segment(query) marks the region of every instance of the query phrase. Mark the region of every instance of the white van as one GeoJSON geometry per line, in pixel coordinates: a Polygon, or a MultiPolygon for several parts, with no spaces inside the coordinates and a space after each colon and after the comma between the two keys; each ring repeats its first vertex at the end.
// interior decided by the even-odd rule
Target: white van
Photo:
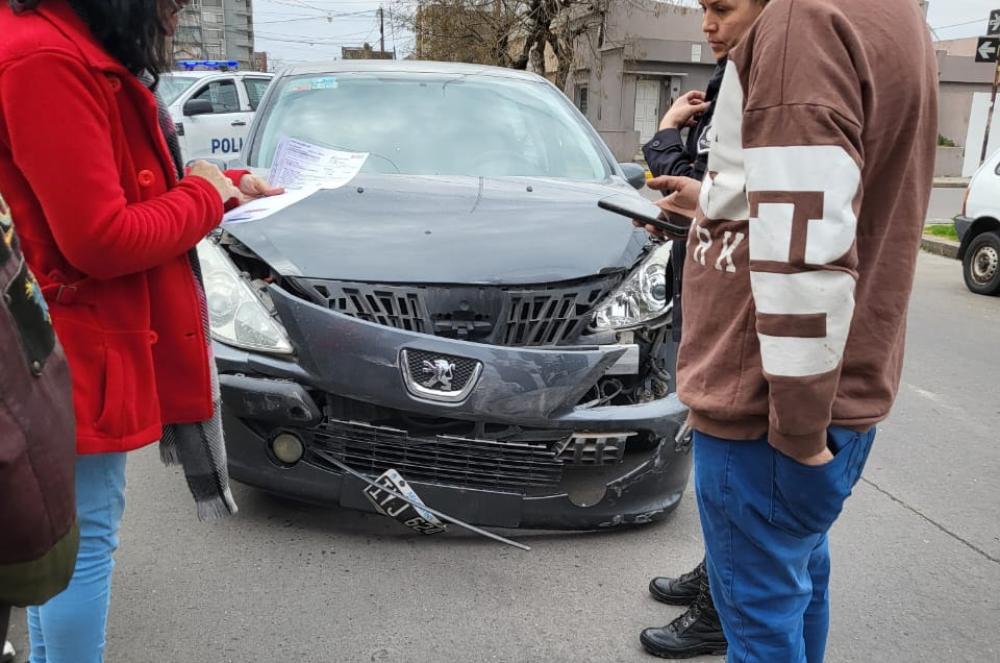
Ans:
{"type": "Polygon", "coordinates": [[[963,273],[967,287],[974,293],[988,295],[1000,295],[1000,151],[997,151],[983,163],[972,178],[966,192],[961,214],[953,220],[961,243],[958,257],[963,261],[963,273]]]}
{"type": "Polygon", "coordinates": [[[168,108],[175,123],[185,163],[198,159],[231,160],[240,154],[254,114],[273,76],[269,73],[228,71],[184,71],[161,74],[158,93],[168,108]]]}

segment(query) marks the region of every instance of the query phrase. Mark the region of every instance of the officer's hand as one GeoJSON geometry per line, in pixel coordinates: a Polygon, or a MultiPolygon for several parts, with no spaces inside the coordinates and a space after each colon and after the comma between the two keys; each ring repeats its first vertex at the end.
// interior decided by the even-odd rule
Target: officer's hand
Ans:
{"type": "Polygon", "coordinates": [[[695,116],[706,111],[711,103],[705,101],[705,93],[701,91],[691,91],[681,96],[666,113],[658,129],[663,130],[671,128],[677,129],[693,125],[695,116]]]}

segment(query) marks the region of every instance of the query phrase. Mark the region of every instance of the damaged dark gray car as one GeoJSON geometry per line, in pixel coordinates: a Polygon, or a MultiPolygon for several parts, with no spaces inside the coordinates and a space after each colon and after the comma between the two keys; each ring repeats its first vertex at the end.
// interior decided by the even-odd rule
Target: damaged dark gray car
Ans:
{"type": "Polygon", "coordinates": [[[344,188],[324,190],[263,220],[228,226],[200,246],[222,389],[231,476],[240,482],[298,499],[372,511],[362,481],[338,468],[343,464],[372,479],[389,469],[399,470],[427,505],[481,526],[584,529],[652,522],[675,509],[684,491],[690,471],[690,438],[681,430],[687,413],[674,394],[669,245],[654,244],[625,219],[597,208],[598,200],[618,193],[638,197],[644,173],[616,164],[604,142],[562,94],[544,79],[520,72],[462,65],[344,62],[326,67],[291,69],[275,79],[257,114],[244,157],[251,168],[266,170],[284,135],[334,149],[370,154],[360,175],[344,188]]]}

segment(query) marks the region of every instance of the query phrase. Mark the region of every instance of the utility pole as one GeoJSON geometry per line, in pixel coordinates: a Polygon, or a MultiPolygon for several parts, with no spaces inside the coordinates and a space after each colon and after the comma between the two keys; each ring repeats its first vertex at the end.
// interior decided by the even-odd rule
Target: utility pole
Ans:
{"type": "Polygon", "coordinates": [[[984,162],[987,158],[998,91],[1000,84],[1000,8],[991,12],[988,21],[987,36],[978,38],[977,50],[975,58],[976,62],[996,63],[994,75],[991,98],[987,117],[980,162],[984,162]]]}
{"type": "Polygon", "coordinates": [[[384,19],[384,10],[381,5],[379,8],[380,32],[380,57],[382,57],[385,52],[385,42],[384,19]]]}

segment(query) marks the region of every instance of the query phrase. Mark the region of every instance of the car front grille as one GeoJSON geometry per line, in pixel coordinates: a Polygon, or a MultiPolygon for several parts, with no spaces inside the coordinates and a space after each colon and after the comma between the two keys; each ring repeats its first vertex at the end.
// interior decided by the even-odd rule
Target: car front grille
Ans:
{"type": "Polygon", "coordinates": [[[576,341],[588,326],[595,308],[621,282],[621,275],[613,274],[579,281],[548,286],[397,286],[298,278],[293,281],[312,301],[341,313],[370,322],[398,329],[444,337],[508,346],[544,346],[570,344],[576,341]]]}
{"type": "Polygon", "coordinates": [[[356,471],[373,476],[392,468],[397,470],[409,480],[430,482],[466,488],[485,489],[522,493],[529,488],[557,486],[561,482],[563,466],[551,444],[526,442],[512,443],[443,435],[418,436],[396,428],[330,419],[314,429],[310,429],[307,444],[310,460],[319,466],[338,471],[336,467],[324,460],[323,454],[328,453],[356,471]]]}

